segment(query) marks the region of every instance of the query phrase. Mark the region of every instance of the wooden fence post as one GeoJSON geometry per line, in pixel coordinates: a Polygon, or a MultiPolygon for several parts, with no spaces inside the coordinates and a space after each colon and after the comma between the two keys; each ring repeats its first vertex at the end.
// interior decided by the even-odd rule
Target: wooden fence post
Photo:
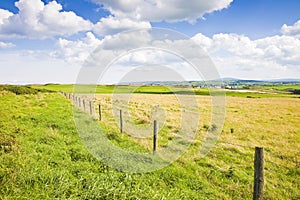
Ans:
{"type": "Polygon", "coordinates": [[[123,121],[122,110],[120,110],[120,132],[123,133],[123,121]]]}
{"type": "Polygon", "coordinates": [[[83,104],[83,111],[85,111],[85,100],[83,98],[82,102],[83,104]]]}
{"type": "Polygon", "coordinates": [[[98,106],[99,110],[99,119],[101,122],[102,118],[102,114],[101,105],[98,106]]]}
{"type": "Polygon", "coordinates": [[[89,102],[90,110],[90,114],[92,117],[93,111],[92,106],[93,108],[92,103],[92,101],[89,102]]]}
{"type": "Polygon", "coordinates": [[[263,199],[264,178],[264,149],[261,147],[255,147],[254,167],[255,172],[254,173],[254,185],[253,196],[253,200],[259,200],[263,199]]]}
{"type": "Polygon", "coordinates": [[[153,125],[154,125],[153,130],[153,154],[155,154],[157,146],[157,142],[158,138],[157,137],[158,133],[158,129],[157,122],[155,119],[153,125]]]}

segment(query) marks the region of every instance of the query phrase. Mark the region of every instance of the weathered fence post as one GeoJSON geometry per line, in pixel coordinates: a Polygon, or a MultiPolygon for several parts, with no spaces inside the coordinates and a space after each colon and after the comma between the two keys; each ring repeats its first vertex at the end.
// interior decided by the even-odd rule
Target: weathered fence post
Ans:
{"type": "Polygon", "coordinates": [[[83,98],[82,102],[83,104],[83,111],[85,111],[85,100],[83,98]]]}
{"type": "Polygon", "coordinates": [[[122,110],[120,110],[120,132],[123,133],[123,121],[122,110]]]}
{"type": "Polygon", "coordinates": [[[98,106],[99,110],[99,119],[101,122],[102,118],[102,114],[101,105],[98,106]]]}
{"type": "Polygon", "coordinates": [[[90,112],[91,117],[93,113],[93,109],[92,106],[93,108],[92,101],[89,102],[90,112]]]}
{"type": "Polygon", "coordinates": [[[255,148],[254,167],[254,171],[255,169],[254,176],[254,187],[253,196],[253,200],[259,200],[263,199],[264,178],[264,151],[262,147],[257,147],[255,148]]]}
{"type": "Polygon", "coordinates": [[[153,154],[155,154],[157,146],[157,141],[158,137],[157,139],[158,131],[158,129],[157,122],[155,119],[153,125],[154,125],[153,130],[153,154]]]}

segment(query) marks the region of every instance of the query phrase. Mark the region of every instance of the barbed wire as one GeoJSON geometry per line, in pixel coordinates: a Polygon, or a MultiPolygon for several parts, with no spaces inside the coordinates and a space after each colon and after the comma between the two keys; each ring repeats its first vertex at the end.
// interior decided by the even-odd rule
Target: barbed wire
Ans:
{"type": "Polygon", "coordinates": [[[218,143],[233,145],[231,146],[236,146],[246,148],[253,149],[256,147],[250,146],[248,146],[234,143],[229,142],[225,142],[221,141],[218,143]]]}
{"type": "MultiPolygon", "coordinates": [[[[284,168],[288,169],[292,169],[292,167],[280,164],[272,161],[268,159],[265,159],[265,162],[268,163],[275,165],[275,166],[284,168]]],[[[296,166],[295,168],[297,168],[296,166]]]]}
{"type": "MultiPolygon", "coordinates": [[[[282,167],[287,169],[300,168],[300,164],[296,159],[296,161],[289,158],[289,159],[287,159],[288,157],[285,156],[285,161],[289,161],[287,162],[292,163],[296,165],[294,167],[286,165],[280,164],[276,162],[272,161],[269,159],[265,159],[265,162],[268,163],[272,164],[278,167],[282,167]]],[[[219,143],[232,145],[235,146],[246,148],[253,149],[255,149],[255,147],[247,146],[234,143],[228,142],[221,142],[223,141],[219,142],[219,143]]],[[[274,153],[270,153],[268,149],[267,151],[264,151],[268,154],[270,154],[274,156],[275,157],[280,157],[280,155],[274,153]]],[[[244,154],[247,155],[249,154],[244,154]]]]}
{"type": "MultiPolygon", "coordinates": [[[[286,156],[271,152],[271,150],[267,148],[265,148],[265,152],[271,157],[279,158],[283,161],[287,161],[287,162],[295,164],[295,167],[288,166],[286,165],[280,164],[269,159],[265,159],[265,162],[276,166],[279,167],[287,169],[296,169],[300,168],[300,163],[297,159],[295,160],[287,156],[286,156]]],[[[81,106],[77,105],[80,97],[81,103],[84,99],[84,101],[88,101],[92,103],[92,105],[96,105],[94,104],[98,102],[93,98],[84,98],[87,96],[81,95],[76,95],[69,93],[60,92],[60,95],[61,94],[71,101],[74,105],[80,108],[83,108],[82,104],[81,106]]],[[[219,141],[219,143],[227,145],[230,145],[254,150],[255,148],[254,146],[250,146],[229,142],[219,141]]],[[[112,103],[111,102],[111,106],[106,106],[109,107],[114,107],[119,110],[124,109],[131,109],[131,106],[125,103],[117,106],[112,103]]],[[[182,110],[180,111],[195,113],[199,114],[200,112],[201,111],[196,111],[189,109],[179,108],[182,110]]],[[[269,171],[281,172],[277,170],[267,168],[268,172],[269,171]]],[[[240,165],[236,164],[236,166],[249,167],[249,166],[240,165]]],[[[246,154],[242,152],[239,152],[244,155],[249,156],[249,154],[246,154]]],[[[300,153],[300,152],[295,152],[297,157],[300,153]]],[[[87,109],[89,105],[86,105],[85,109],[87,109]]]]}

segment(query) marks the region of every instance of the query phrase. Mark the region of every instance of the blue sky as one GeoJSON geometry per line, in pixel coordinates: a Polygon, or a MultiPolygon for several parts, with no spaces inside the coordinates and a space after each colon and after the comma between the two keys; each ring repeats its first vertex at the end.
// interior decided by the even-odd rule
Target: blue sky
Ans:
{"type": "Polygon", "coordinates": [[[229,8],[219,11],[204,15],[207,20],[198,19],[196,24],[190,24],[186,22],[172,24],[164,23],[154,23],[155,26],[161,26],[171,28],[185,33],[192,37],[194,35],[200,32],[208,36],[219,33],[232,33],[243,34],[253,39],[256,39],[268,36],[272,36],[276,34],[280,34],[280,29],[283,24],[293,24],[298,21],[300,16],[299,12],[300,6],[300,1],[296,0],[236,0],[238,1],[233,1],[229,8]]]}
{"type": "Polygon", "coordinates": [[[185,34],[200,45],[208,54],[216,65],[221,77],[231,77],[247,79],[261,79],[300,78],[300,0],[213,0],[209,1],[199,0],[193,0],[189,1],[179,0],[175,2],[158,0],[145,1],[139,0],[126,1],[116,0],[59,0],[55,2],[48,0],[7,0],[0,2],[0,83],[23,83],[74,82],[82,64],[91,52],[107,37],[121,32],[137,28],[149,28],[153,27],[168,28],[185,34]]]}

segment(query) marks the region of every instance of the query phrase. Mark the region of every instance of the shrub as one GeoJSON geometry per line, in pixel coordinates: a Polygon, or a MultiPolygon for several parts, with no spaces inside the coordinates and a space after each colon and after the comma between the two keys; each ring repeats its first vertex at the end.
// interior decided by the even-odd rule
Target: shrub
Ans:
{"type": "Polygon", "coordinates": [[[41,89],[36,89],[32,88],[29,86],[24,86],[8,85],[2,85],[4,86],[0,86],[0,91],[4,91],[3,90],[11,92],[16,94],[17,95],[33,94],[37,94],[39,92],[52,92],[47,90],[41,89]]]}

